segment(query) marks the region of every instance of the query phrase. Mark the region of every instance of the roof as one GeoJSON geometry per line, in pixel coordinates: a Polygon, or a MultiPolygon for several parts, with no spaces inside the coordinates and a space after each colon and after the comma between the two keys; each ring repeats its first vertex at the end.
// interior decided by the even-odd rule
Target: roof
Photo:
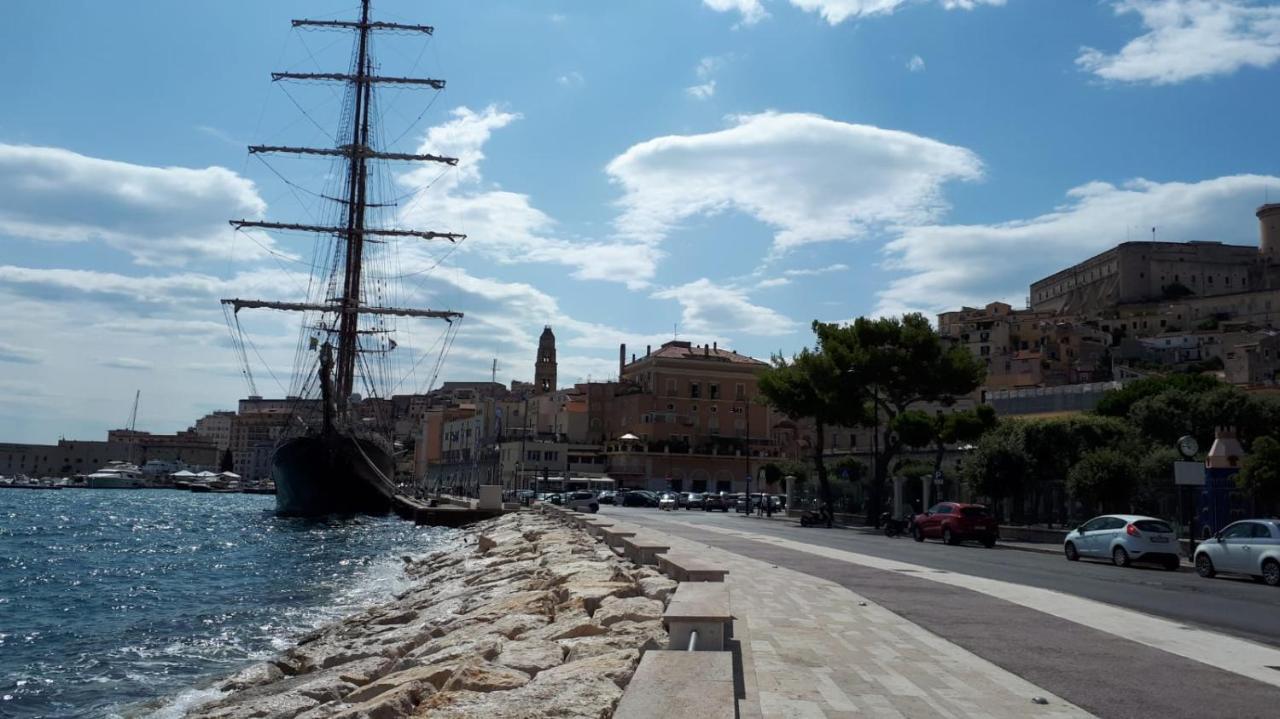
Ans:
{"type": "Polygon", "coordinates": [[[719,349],[717,345],[694,345],[687,341],[674,340],[665,343],[655,351],[641,359],[660,358],[727,362],[741,364],[765,366],[766,362],[728,350],[719,349]]]}

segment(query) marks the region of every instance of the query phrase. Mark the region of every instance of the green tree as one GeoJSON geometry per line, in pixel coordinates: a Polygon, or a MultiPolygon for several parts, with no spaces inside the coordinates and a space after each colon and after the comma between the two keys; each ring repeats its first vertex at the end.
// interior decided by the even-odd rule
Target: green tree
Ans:
{"type": "Polygon", "coordinates": [[[832,506],[833,496],[824,457],[826,429],[831,426],[858,424],[862,422],[863,402],[849,378],[839,371],[820,345],[816,351],[806,348],[789,360],[780,355],[773,356],[771,366],[762,373],[759,379],[759,389],[766,402],[793,420],[812,419],[815,424],[815,441],[812,449],[820,496],[824,504],[832,506]]]}
{"type": "Polygon", "coordinates": [[[990,499],[995,514],[1000,515],[1003,499],[1017,493],[1029,471],[1031,462],[1022,441],[1022,431],[1017,422],[1004,422],[982,436],[971,456],[967,458],[962,470],[963,480],[971,493],[990,499]]]}
{"type": "Polygon", "coordinates": [[[229,447],[224,450],[221,458],[220,471],[225,472],[232,472],[234,466],[232,453],[229,447]]]}
{"type": "Polygon", "coordinates": [[[1253,444],[1252,451],[1244,458],[1242,470],[1234,477],[1238,487],[1249,496],[1254,503],[1254,513],[1269,513],[1280,498],[1280,441],[1268,436],[1258,438],[1253,444]]]}
{"type": "Polygon", "coordinates": [[[1119,389],[1108,391],[1100,400],[1094,411],[1098,415],[1122,418],[1127,417],[1132,406],[1141,399],[1158,394],[1169,389],[1176,389],[1196,394],[1223,385],[1221,381],[1209,375],[1195,374],[1170,374],[1150,377],[1128,383],[1119,389]]]}
{"type": "Polygon", "coordinates": [[[885,482],[889,469],[904,446],[895,429],[895,419],[918,403],[933,402],[950,405],[959,397],[973,392],[985,377],[985,367],[964,348],[945,344],[924,315],[914,313],[898,318],[858,318],[851,326],[814,322],[814,329],[822,348],[842,378],[858,390],[858,395],[842,398],[846,402],[871,400],[872,411],[864,413],[880,439],[870,485],[870,506],[866,513],[868,522],[878,524],[885,482]]]}
{"type": "Polygon", "coordinates": [[[894,430],[903,444],[916,449],[931,448],[934,453],[931,469],[927,473],[930,478],[940,474],[947,445],[970,444],[976,442],[988,431],[996,426],[997,420],[994,409],[988,405],[979,405],[972,409],[959,412],[938,412],[932,416],[920,410],[907,410],[894,419],[894,430]]]}
{"type": "Polygon", "coordinates": [[[1160,511],[1160,499],[1173,491],[1173,471],[1174,463],[1183,459],[1182,455],[1171,446],[1157,446],[1152,447],[1137,463],[1137,477],[1132,499],[1133,508],[1137,511],[1157,516],[1160,511]]]}
{"type": "Polygon", "coordinates": [[[1106,448],[1089,451],[1072,467],[1067,476],[1067,490],[1073,497],[1092,510],[1104,512],[1128,511],[1138,477],[1138,467],[1132,456],[1116,449],[1106,448]]]}

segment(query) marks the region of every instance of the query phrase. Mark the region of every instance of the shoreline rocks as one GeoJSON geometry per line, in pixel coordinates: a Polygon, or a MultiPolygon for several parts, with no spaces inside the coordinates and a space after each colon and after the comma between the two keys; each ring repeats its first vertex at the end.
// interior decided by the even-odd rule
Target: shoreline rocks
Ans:
{"type": "Polygon", "coordinates": [[[395,717],[490,717],[494,719],[578,718],[605,719],[611,715],[644,650],[665,647],[668,639],[661,621],[664,604],[676,585],[649,567],[635,567],[613,555],[584,533],[536,513],[515,513],[476,524],[452,547],[405,561],[405,571],[415,584],[397,597],[302,638],[297,645],[271,660],[246,667],[217,685],[222,695],[187,714],[196,719],[391,719],[395,717]]]}

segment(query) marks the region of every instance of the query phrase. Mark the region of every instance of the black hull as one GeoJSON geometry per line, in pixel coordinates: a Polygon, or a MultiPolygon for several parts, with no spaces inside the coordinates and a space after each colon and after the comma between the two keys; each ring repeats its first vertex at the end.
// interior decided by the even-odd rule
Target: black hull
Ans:
{"type": "Polygon", "coordinates": [[[277,514],[291,516],[321,516],[333,514],[386,514],[392,507],[390,491],[371,463],[387,478],[394,472],[393,460],[389,453],[376,443],[335,432],[328,435],[311,435],[287,439],[276,449],[272,462],[272,475],[276,486],[277,514]]]}

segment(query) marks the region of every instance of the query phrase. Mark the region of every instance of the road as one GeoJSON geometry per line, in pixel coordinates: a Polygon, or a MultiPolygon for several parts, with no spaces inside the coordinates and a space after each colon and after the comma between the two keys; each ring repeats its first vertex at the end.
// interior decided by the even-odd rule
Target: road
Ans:
{"type": "Polygon", "coordinates": [[[1048,589],[1102,602],[1280,647],[1280,590],[1242,578],[1219,577],[1212,580],[1203,579],[1187,567],[1173,573],[1156,567],[1119,568],[1103,561],[1067,562],[1063,556],[999,548],[989,550],[974,542],[951,547],[934,540],[918,543],[905,536],[893,539],[855,529],[802,528],[792,522],[762,519],[734,513],[692,511],[660,512],[654,509],[603,506],[602,513],[627,516],[628,521],[643,522],[646,514],[665,521],[677,520],[693,527],[703,526],[748,529],[752,532],[881,557],[931,568],[1048,589]]]}
{"type": "Polygon", "coordinates": [[[1203,579],[1187,568],[1173,573],[1161,569],[1121,568],[1098,562],[1069,563],[1062,556],[968,544],[952,547],[933,540],[920,544],[906,537],[894,539],[854,529],[801,528],[795,523],[728,513],[604,507],[600,513],[834,582],[974,654],[1101,717],[1276,716],[1280,690],[1280,590],[1245,580],[1203,579]]]}

